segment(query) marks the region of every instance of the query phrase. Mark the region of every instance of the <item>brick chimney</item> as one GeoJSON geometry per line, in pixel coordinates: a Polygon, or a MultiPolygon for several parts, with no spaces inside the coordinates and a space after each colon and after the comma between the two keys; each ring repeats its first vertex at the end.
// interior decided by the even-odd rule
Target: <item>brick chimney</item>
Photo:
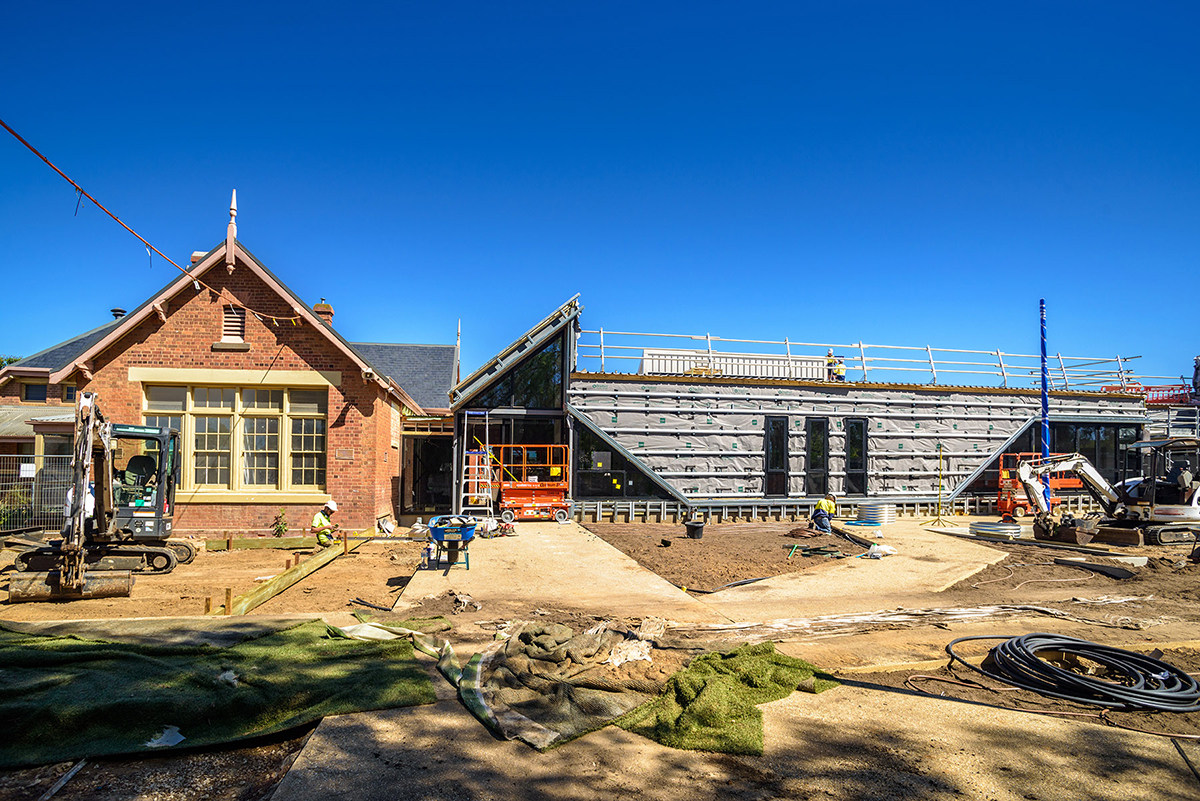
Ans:
{"type": "Polygon", "coordinates": [[[313,311],[328,325],[332,328],[332,321],[334,314],[332,306],[325,302],[325,298],[321,297],[320,302],[313,306],[313,311]]]}

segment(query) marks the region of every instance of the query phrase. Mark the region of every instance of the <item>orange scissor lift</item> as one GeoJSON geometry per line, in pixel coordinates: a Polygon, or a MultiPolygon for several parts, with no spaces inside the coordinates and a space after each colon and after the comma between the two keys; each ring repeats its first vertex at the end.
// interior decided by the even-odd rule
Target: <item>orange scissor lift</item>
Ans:
{"type": "Polygon", "coordinates": [[[504,445],[492,447],[491,452],[499,494],[500,517],[504,522],[552,518],[559,522],[564,522],[571,517],[571,503],[567,498],[569,490],[570,456],[569,447],[565,445],[504,445]]]}
{"type": "MultiPolygon", "coordinates": [[[[1031,461],[1035,466],[1041,463],[1043,456],[1039,453],[1003,453],[1001,459],[998,498],[998,511],[1001,515],[1019,518],[1030,513],[1029,503],[1022,485],[1017,475],[1017,466],[1020,461],[1031,461]]],[[[1083,488],[1083,482],[1069,471],[1051,473],[1046,477],[1050,490],[1083,488]]],[[[1062,497],[1052,496],[1049,501],[1051,509],[1062,503],[1062,497]]],[[[1051,457],[1066,455],[1054,453],[1051,457]]]]}

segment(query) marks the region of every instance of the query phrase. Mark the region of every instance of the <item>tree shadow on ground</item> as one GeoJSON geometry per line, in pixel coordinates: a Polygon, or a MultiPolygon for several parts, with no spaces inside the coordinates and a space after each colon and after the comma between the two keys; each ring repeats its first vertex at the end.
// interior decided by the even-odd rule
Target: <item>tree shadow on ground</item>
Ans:
{"type": "Polygon", "coordinates": [[[647,801],[716,798],[740,800],[776,798],[915,799],[982,798],[1108,800],[1180,798],[1200,787],[1168,740],[1120,732],[1087,723],[1046,724],[1044,718],[930,697],[906,690],[860,683],[827,693],[840,704],[884,708],[871,716],[810,713],[817,697],[795,694],[767,712],[767,750],[762,757],[674,751],[612,726],[542,754],[521,743],[500,740],[443,691],[438,705],[326,719],[275,797],[275,801],[352,797],[359,801],[378,799],[584,799],[636,797],[647,801]]]}

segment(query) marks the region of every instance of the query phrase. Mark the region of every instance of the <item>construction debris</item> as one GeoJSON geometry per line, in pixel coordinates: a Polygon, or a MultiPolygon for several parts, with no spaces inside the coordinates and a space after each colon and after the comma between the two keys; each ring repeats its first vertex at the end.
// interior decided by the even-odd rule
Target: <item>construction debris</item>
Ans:
{"type": "Polygon", "coordinates": [[[448,594],[455,604],[452,614],[459,614],[470,610],[478,611],[482,609],[482,605],[469,595],[465,593],[459,593],[451,589],[448,594]]]}
{"type": "MultiPolygon", "coordinates": [[[[880,630],[963,621],[1000,619],[1033,613],[1070,621],[1121,629],[1141,630],[1162,624],[1163,620],[1140,620],[1123,616],[1106,619],[1088,618],[1050,607],[1012,604],[1000,604],[976,607],[882,610],[876,612],[729,624],[672,624],[664,634],[664,642],[777,642],[827,638],[880,630]]],[[[1073,604],[1107,605],[1149,600],[1145,598],[1129,598],[1071,599],[1073,604]]]]}

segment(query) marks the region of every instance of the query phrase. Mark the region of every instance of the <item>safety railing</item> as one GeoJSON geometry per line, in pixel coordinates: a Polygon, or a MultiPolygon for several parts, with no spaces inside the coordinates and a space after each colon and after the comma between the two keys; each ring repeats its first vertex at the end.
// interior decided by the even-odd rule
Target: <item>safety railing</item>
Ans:
{"type": "MultiPolygon", "coordinates": [[[[995,383],[1003,387],[1040,386],[1041,376],[1040,355],[978,350],[854,343],[824,343],[727,338],[710,335],[640,333],[599,329],[581,331],[576,348],[576,369],[583,372],[655,375],[684,375],[898,383],[965,384],[995,383]]],[[[1052,389],[1080,389],[1097,391],[1106,386],[1135,386],[1138,380],[1126,364],[1139,357],[1075,357],[1056,354],[1048,358],[1048,383],[1052,389]]]]}
{"type": "Polygon", "coordinates": [[[71,456],[0,455],[0,533],[10,533],[23,531],[60,530],[64,521],[64,509],[72,477],[71,456]]]}

